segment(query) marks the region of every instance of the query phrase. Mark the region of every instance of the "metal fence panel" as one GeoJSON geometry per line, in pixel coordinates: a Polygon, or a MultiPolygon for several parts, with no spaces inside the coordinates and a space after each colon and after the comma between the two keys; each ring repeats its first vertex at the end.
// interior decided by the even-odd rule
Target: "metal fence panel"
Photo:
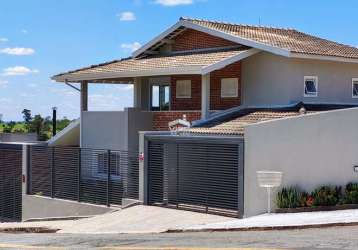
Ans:
{"type": "Polygon", "coordinates": [[[9,221],[21,221],[22,217],[22,145],[11,145],[1,144],[0,147],[0,222],[9,221]]]}
{"type": "Polygon", "coordinates": [[[206,144],[204,139],[197,140],[193,139],[184,141],[176,140],[156,139],[152,141],[149,137],[148,148],[148,200],[149,204],[166,206],[199,211],[210,213],[214,213],[240,217],[242,215],[243,203],[243,160],[243,141],[239,140],[235,143],[226,143],[223,139],[212,140],[206,144]]]}
{"type": "Polygon", "coordinates": [[[108,205],[113,204],[120,205],[123,198],[127,198],[138,199],[139,167],[137,153],[124,151],[82,148],[74,147],[61,147],[31,146],[30,155],[31,160],[30,191],[31,194],[38,194],[52,197],[104,205],[108,205]]]}

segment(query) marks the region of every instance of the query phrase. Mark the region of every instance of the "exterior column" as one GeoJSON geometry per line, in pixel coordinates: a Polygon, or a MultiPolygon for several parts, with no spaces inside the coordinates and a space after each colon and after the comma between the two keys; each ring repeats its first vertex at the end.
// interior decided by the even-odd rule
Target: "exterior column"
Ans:
{"type": "Polygon", "coordinates": [[[83,113],[84,111],[88,111],[88,82],[86,81],[82,81],[81,84],[80,101],[80,147],[82,147],[82,141],[83,123],[83,113]]]}
{"type": "Polygon", "coordinates": [[[81,93],[80,102],[81,112],[84,111],[88,111],[88,83],[87,81],[83,81],[82,83],[81,81],[81,93]]]}
{"type": "Polygon", "coordinates": [[[137,76],[134,80],[133,85],[134,83],[133,90],[134,91],[133,102],[134,102],[133,105],[135,108],[140,108],[142,107],[142,103],[141,101],[142,97],[141,92],[142,94],[142,78],[138,77],[137,76]]]}
{"type": "Polygon", "coordinates": [[[145,135],[147,132],[140,131],[139,134],[139,155],[140,153],[139,160],[139,201],[146,205],[148,204],[148,189],[147,184],[148,184],[147,180],[148,176],[147,167],[147,143],[145,140],[145,135]]]}
{"type": "Polygon", "coordinates": [[[210,73],[203,75],[202,76],[202,84],[201,89],[202,87],[201,96],[201,117],[202,119],[206,119],[209,117],[210,111],[210,73]]]}

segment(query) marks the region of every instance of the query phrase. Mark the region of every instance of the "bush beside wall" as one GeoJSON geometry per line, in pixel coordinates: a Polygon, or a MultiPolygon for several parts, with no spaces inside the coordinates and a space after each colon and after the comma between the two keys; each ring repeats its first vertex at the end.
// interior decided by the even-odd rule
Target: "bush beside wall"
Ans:
{"type": "Polygon", "coordinates": [[[276,204],[279,209],[290,208],[315,207],[333,206],[347,204],[358,204],[358,183],[348,183],[343,190],[341,186],[331,186],[327,185],[321,186],[317,188],[310,193],[304,191],[297,187],[285,187],[280,190],[277,194],[276,199],[276,204]]]}

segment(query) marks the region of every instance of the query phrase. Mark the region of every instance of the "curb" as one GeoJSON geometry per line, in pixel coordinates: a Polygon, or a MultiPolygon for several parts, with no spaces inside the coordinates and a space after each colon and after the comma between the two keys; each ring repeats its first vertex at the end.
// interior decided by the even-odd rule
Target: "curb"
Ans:
{"type": "Polygon", "coordinates": [[[167,233],[178,233],[199,232],[228,232],[233,231],[231,232],[240,231],[244,232],[247,231],[271,231],[278,230],[276,231],[283,230],[300,230],[304,229],[325,228],[333,227],[352,226],[358,226],[358,222],[351,222],[343,223],[345,222],[342,222],[338,223],[316,224],[307,225],[303,225],[281,226],[276,226],[258,227],[236,228],[224,228],[192,229],[170,229],[164,232],[167,233]]]}
{"type": "Polygon", "coordinates": [[[45,227],[16,227],[12,228],[0,228],[0,233],[18,234],[29,233],[55,233],[60,230],[58,229],[53,229],[45,227]]]}
{"type": "Polygon", "coordinates": [[[93,217],[90,215],[88,216],[74,216],[60,217],[56,217],[38,218],[31,218],[24,221],[22,222],[34,222],[51,221],[59,221],[74,220],[78,220],[93,217]]]}

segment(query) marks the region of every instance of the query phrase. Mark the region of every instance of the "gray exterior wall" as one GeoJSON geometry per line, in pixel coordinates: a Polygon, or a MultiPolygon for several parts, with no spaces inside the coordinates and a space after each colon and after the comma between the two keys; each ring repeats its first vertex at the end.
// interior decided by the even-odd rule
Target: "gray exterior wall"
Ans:
{"type": "Polygon", "coordinates": [[[107,149],[117,150],[134,151],[134,152],[138,150],[138,143],[139,139],[138,134],[139,131],[148,130],[152,130],[152,114],[149,112],[143,111],[133,108],[126,108],[125,111],[93,111],[83,112],[82,121],[82,147],[88,148],[107,149]]]}
{"type": "Polygon", "coordinates": [[[306,103],[325,103],[358,104],[358,98],[352,98],[352,78],[358,77],[358,64],[314,60],[298,59],[293,59],[275,55],[266,52],[262,52],[243,60],[242,65],[242,91],[243,105],[251,106],[274,105],[285,105],[295,103],[302,101],[306,103]],[[304,97],[304,76],[318,76],[318,97],[304,97]]]}
{"type": "Polygon", "coordinates": [[[0,142],[36,142],[37,140],[37,134],[35,133],[0,133],[0,142]]]}
{"type": "Polygon", "coordinates": [[[97,215],[115,211],[117,210],[104,206],[95,205],[73,201],[57,199],[53,199],[48,197],[37,196],[27,195],[22,195],[22,220],[24,221],[33,219],[48,218],[57,218],[89,216],[97,215]]]}
{"type": "MultiPolygon", "coordinates": [[[[344,185],[351,181],[358,181],[358,172],[353,171],[354,165],[358,165],[358,108],[338,110],[273,121],[264,122],[247,126],[245,130],[245,172],[244,176],[245,204],[245,216],[251,216],[266,212],[267,203],[266,191],[258,186],[256,171],[266,170],[283,171],[283,186],[297,186],[306,190],[310,191],[320,185],[328,184],[337,185],[344,185]]],[[[277,188],[272,197],[276,196],[277,188]]],[[[275,205],[272,198],[272,205],[275,205]]]]}

